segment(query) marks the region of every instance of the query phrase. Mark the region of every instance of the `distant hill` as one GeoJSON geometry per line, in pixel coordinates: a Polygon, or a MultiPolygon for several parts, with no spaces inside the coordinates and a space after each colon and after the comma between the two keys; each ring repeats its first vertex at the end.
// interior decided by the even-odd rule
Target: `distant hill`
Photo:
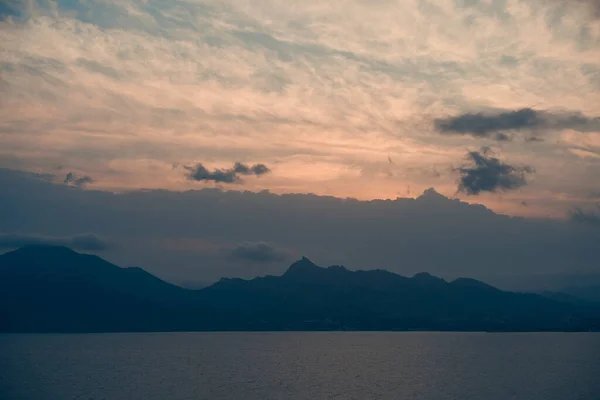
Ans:
{"type": "Polygon", "coordinates": [[[592,302],[600,304],[600,283],[595,285],[579,286],[574,286],[563,289],[564,293],[573,296],[592,302]]]}
{"type": "Polygon", "coordinates": [[[93,255],[80,254],[65,247],[43,246],[31,246],[0,255],[0,331],[79,331],[160,330],[163,325],[172,319],[173,311],[188,307],[190,297],[187,291],[163,281],[140,268],[121,268],[93,255]]]}
{"type": "Polygon", "coordinates": [[[539,293],[541,296],[557,301],[562,302],[569,303],[581,306],[594,306],[593,302],[590,301],[583,298],[577,297],[563,292],[551,291],[544,291],[539,293]]]}
{"type": "Polygon", "coordinates": [[[121,268],[92,255],[79,254],[65,247],[31,246],[0,255],[0,331],[9,332],[173,331],[184,330],[481,330],[493,331],[584,330],[598,329],[598,310],[538,295],[505,292],[479,281],[462,278],[450,282],[422,272],[410,279],[384,270],[351,271],[341,266],[322,268],[304,258],[292,264],[282,276],[266,276],[250,280],[224,279],[201,290],[188,290],[165,282],[139,268],[121,268]]]}
{"type": "Polygon", "coordinates": [[[594,284],[589,285],[571,286],[555,291],[544,291],[540,293],[544,297],[556,300],[580,305],[600,307],[600,285],[594,284]]]}

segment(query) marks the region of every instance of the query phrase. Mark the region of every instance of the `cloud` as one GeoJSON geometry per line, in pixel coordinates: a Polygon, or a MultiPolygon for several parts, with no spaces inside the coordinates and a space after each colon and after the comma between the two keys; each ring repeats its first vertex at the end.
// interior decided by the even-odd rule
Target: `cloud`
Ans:
{"type": "Polygon", "coordinates": [[[456,169],[460,175],[458,191],[471,195],[477,195],[483,192],[494,192],[512,190],[523,186],[527,184],[526,175],[534,172],[533,168],[528,166],[516,166],[507,164],[492,156],[489,148],[482,148],[479,152],[475,151],[469,152],[467,156],[471,161],[473,165],[460,167],[456,169]]]}
{"type": "MultiPolygon", "coordinates": [[[[185,191],[145,190],[110,193],[97,190],[74,190],[64,185],[40,180],[30,174],[0,169],[0,187],[5,189],[0,196],[0,219],[3,232],[41,232],[47,235],[70,237],[81,232],[93,232],[103,238],[117,238],[105,256],[118,265],[139,265],[165,279],[212,281],[224,276],[250,278],[258,275],[283,273],[286,260],[300,254],[309,254],[322,265],[342,264],[352,269],[384,268],[407,275],[426,271],[446,277],[469,276],[486,280],[499,276],[556,274],[573,270],[599,273],[600,230],[560,220],[513,218],[498,214],[483,206],[428,193],[421,197],[365,201],[310,194],[281,194],[206,188],[185,191]],[[285,252],[291,255],[282,262],[245,262],[231,255],[234,248],[241,247],[233,254],[257,259],[257,243],[264,243],[275,249],[275,254],[285,252]],[[448,240],[450,230],[453,240],[448,240]]],[[[525,200],[537,208],[541,199],[518,196],[517,201],[525,200]]]]}
{"type": "Polygon", "coordinates": [[[239,260],[262,263],[281,261],[285,260],[287,253],[284,251],[279,249],[273,245],[265,242],[245,242],[229,250],[229,255],[234,258],[239,260]]]}
{"type": "Polygon", "coordinates": [[[600,151],[592,151],[581,149],[573,148],[569,148],[568,151],[582,158],[587,158],[600,159],[600,151]]]}
{"type": "Polygon", "coordinates": [[[233,169],[236,173],[244,175],[250,175],[255,174],[253,175],[259,176],[270,172],[270,169],[266,165],[262,164],[257,164],[250,166],[237,162],[236,162],[233,169]]]}
{"type": "Polygon", "coordinates": [[[542,142],[545,140],[542,138],[540,138],[536,136],[529,136],[531,137],[526,137],[524,140],[529,143],[535,143],[542,142]]]}
{"type": "Polygon", "coordinates": [[[594,8],[596,15],[596,16],[600,17],[600,0],[581,0],[579,1],[584,1],[590,3],[594,8]]]}
{"type": "Polygon", "coordinates": [[[568,214],[571,221],[580,223],[596,225],[600,225],[600,206],[598,206],[596,210],[585,210],[579,207],[573,208],[568,214]]]}
{"type": "MultiPolygon", "coordinates": [[[[307,192],[365,199],[394,198],[398,188],[409,186],[416,192],[435,184],[451,191],[455,180],[449,176],[429,177],[407,171],[452,164],[465,150],[455,137],[431,137],[427,129],[416,129],[425,118],[428,129],[432,118],[489,110],[504,112],[530,107],[542,110],[579,110],[583,115],[596,116],[600,84],[600,44],[597,27],[585,14],[580,2],[564,8],[549,1],[460,1],[438,0],[377,1],[377,6],[363,0],[348,0],[342,7],[317,0],[305,0],[290,9],[288,1],[178,0],[165,1],[121,0],[84,1],[62,0],[4,0],[0,4],[21,5],[20,17],[0,20],[2,56],[0,62],[0,166],[47,173],[56,165],[95,179],[94,190],[123,191],[142,188],[188,190],[198,184],[192,179],[182,179],[182,170],[165,171],[176,160],[202,160],[211,173],[214,167],[230,168],[235,160],[261,160],[277,166],[277,175],[263,180],[246,179],[247,190],[268,189],[276,193],[307,192]],[[392,176],[382,172],[373,177],[357,172],[383,160],[389,154],[397,165],[392,176]],[[4,161],[9,156],[19,163],[4,161]]],[[[537,179],[536,188],[571,196],[587,187],[590,181],[577,174],[575,162],[567,165],[552,132],[544,132],[545,144],[536,146],[531,165],[553,165],[552,182],[537,179]]],[[[522,158],[529,147],[506,146],[506,157],[522,158]]],[[[518,136],[515,131],[490,134],[500,140],[518,136]]],[[[511,208],[485,198],[486,205],[507,211],[511,208]]],[[[532,207],[527,213],[546,213],[532,207]]],[[[577,164],[596,162],[589,157],[577,164]]],[[[552,213],[565,215],[563,208],[552,213]]]]}
{"type": "Polygon", "coordinates": [[[67,185],[70,185],[78,187],[82,187],[88,184],[89,183],[93,183],[94,181],[91,177],[86,175],[82,176],[79,176],[72,172],[68,172],[65,177],[63,183],[67,185]]]}
{"type": "Polygon", "coordinates": [[[239,180],[236,171],[232,169],[227,170],[217,169],[210,171],[205,167],[199,163],[194,166],[183,166],[188,172],[189,170],[188,179],[196,181],[212,181],[220,183],[233,183],[239,180]]]}
{"type": "Polygon", "coordinates": [[[0,3],[0,20],[10,17],[17,18],[21,16],[22,6],[18,0],[2,0],[0,3]]]}
{"type": "Polygon", "coordinates": [[[110,246],[108,242],[93,233],[80,234],[69,236],[60,237],[54,236],[47,236],[35,234],[7,233],[0,233],[0,248],[16,248],[26,246],[38,245],[53,246],[66,246],[77,250],[98,251],[107,250],[110,246]]]}
{"type": "Polygon", "coordinates": [[[256,164],[251,166],[238,162],[236,162],[232,168],[226,169],[215,169],[211,171],[199,163],[194,166],[183,166],[189,172],[187,173],[188,179],[196,181],[213,181],[219,183],[237,183],[242,181],[239,175],[249,176],[250,175],[260,176],[270,172],[270,170],[265,164],[256,164]]]}
{"type": "MultiPolygon", "coordinates": [[[[500,141],[506,141],[512,139],[505,132],[524,130],[553,129],[555,130],[568,129],[584,132],[600,130],[600,118],[588,117],[578,112],[560,112],[538,111],[527,107],[512,111],[501,111],[493,113],[467,113],[456,116],[435,119],[434,123],[438,131],[445,134],[467,134],[475,137],[490,138],[500,141]]],[[[536,141],[535,137],[526,137],[526,141],[536,141]]]]}
{"type": "Polygon", "coordinates": [[[459,134],[470,134],[477,137],[493,137],[499,140],[506,140],[507,136],[498,131],[518,129],[536,126],[538,123],[535,110],[530,109],[523,109],[515,111],[503,112],[495,115],[485,115],[481,113],[475,114],[468,113],[453,117],[444,118],[435,120],[435,124],[438,130],[444,133],[459,134]]]}
{"type": "MultiPolygon", "coordinates": [[[[593,14],[596,18],[600,18],[600,0],[577,0],[578,3],[582,3],[587,5],[592,9],[593,13],[593,14]]],[[[572,5],[572,2],[568,0],[557,0],[569,6],[572,5]]]]}

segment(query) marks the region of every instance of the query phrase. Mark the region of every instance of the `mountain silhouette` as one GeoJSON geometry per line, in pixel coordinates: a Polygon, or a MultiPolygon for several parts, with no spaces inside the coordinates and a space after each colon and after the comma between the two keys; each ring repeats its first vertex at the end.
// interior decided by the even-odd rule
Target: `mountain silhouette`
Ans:
{"type": "Polygon", "coordinates": [[[158,327],[163,321],[171,318],[172,312],[188,305],[187,291],[163,281],[140,268],[121,268],[93,255],[80,254],[66,247],[44,246],[30,246],[0,256],[0,295],[1,313],[0,330],[64,331],[143,330],[158,327]]]}
{"type": "Polygon", "coordinates": [[[599,310],[534,294],[506,292],[476,280],[460,278],[450,282],[423,272],[409,278],[383,270],[351,271],[342,266],[320,267],[305,257],[293,263],[283,275],[261,277],[249,280],[225,278],[210,286],[199,290],[189,290],[167,283],[139,268],[121,268],[96,256],[81,254],[64,247],[31,246],[0,255],[0,330],[8,332],[88,332],[111,331],[266,330],[482,330],[491,331],[586,330],[598,329],[599,310]]]}

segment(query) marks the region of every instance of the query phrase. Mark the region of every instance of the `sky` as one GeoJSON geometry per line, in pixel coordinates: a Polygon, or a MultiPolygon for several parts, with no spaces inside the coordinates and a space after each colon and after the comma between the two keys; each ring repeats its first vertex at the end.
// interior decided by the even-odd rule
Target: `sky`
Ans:
{"type": "MultiPolygon", "coordinates": [[[[44,223],[56,217],[50,209],[30,210],[28,198],[50,193],[64,200],[63,209],[84,200],[88,210],[103,196],[121,195],[120,211],[132,206],[124,198],[139,196],[150,203],[163,201],[160,209],[192,197],[212,194],[244,200],[238,209],[254,210],[256,199],[273,199],[291,214],[297,212],[295,198],[310,202],[347,201],[393,220],[406,211],[403,202],[420,198],[430,187],[447,200],[477,214],[483,205],[493,218],[508,218],[515,230],[521,223],[556,227],[569,249],[561,253],[562,268],[548,258],[522,273],[564,272],[569,268],[590,272],[591,259],[583,259],[575,249],[590,257],[587,246],[600,222],[600,2],[596,0],[346,0],[342,1],[218,0],[0,0],[0,167],[10,185],[3,188],[12,223],[0,225],[0,245],[40,240],[104,251],[103,240],[118,236],[121,244],[115,259],[135,263],[148,261],[151,270],[170,277],[202,280],[235,273],[248,275],[272,272],[269,266],[310,250],[332,264],[362,260],[366,268],[398,263],[397,244],[389,237],[379,239],[390,248],[364,246],[379,255],[349,255],[340,247],[326,255],[331,238],[305,232],[321,239],[321,245],[309,245],[303,236],[277,244],[277,232],[243,229],[235,224],[214,222],[230,232],[211,245],[197,244],[197,232],[177,233],[158,223],[153,233],[119,235],[96,219],[86,224],[64,214],[65,229],[44,223]],[[185,265],[210,261],[221,268],[210,272],[172,268],[141,251],[125,252],[123,243],[144,248],[142,237],[155,235],[173,257],[178,247],[211,247],[203,255],[178,256],[185,265]],[[249,270],[235,269],[247,258],[259,258],[249,270]],[[38,220],[32,223],[23,210],[29,210],[38,220]]],[[[440,268],[440,260],[423,265],[441,273],[476,273],[475,266],[440,268]]],[[[263,208],[254,224],[270,226],[270,211],[263,208]]],[[[538,250],[545,239],[519,237],[538,250]]],[[[366,222],[350,213],[340,225],[366,222]]],[[[162,220],[149,211],[138,217],[145,222],[162,220]]],[[[377,237],[378,227],[352,226],[377,237]]],[[[192,220],[201,221],[206,211],[196,207],[192,220]]],[[[506,274],[507,270],[489,270],[483,275],[506,274]]],[[[436,204],[424,207],[437,216],[436,204]]],[[[206,241],[212,236],[198,227],[206,241]]],[[[309,218],[324,218],[315,211],[309,218]]]]}

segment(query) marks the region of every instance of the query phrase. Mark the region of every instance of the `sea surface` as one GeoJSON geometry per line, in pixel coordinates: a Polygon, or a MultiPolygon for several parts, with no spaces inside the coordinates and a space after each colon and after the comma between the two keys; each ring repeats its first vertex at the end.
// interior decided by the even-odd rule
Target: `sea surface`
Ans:
{"type": "Polygon", "coordinates": [[[0,400],[107,399],[113,400],[226,399],[262,400],[269,399],[328,399],[511,400],[600,400],[600,333],[499,333],[426,333],[340,332],[330,333],[286,332],[282,333],[155,333],[56,335],[0,335],[0,400]]]}

